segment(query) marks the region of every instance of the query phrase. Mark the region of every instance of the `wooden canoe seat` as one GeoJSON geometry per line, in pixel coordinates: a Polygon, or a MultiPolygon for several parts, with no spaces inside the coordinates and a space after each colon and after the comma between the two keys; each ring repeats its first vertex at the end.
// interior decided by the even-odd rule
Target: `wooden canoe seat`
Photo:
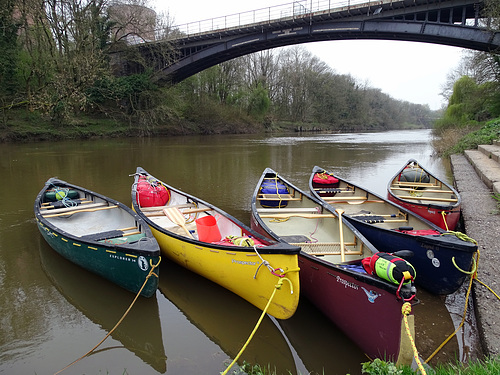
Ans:
{"type": "MultiPolygon", "coordinates": [[[[297,243],[289,243],[292,245],[301,247],[301,250],[308,254],[315,255],[341,255],[340,242],[318,243],[309,243],[299,242],[297,243]]],[[[344,242],[344,253],[346,256],[351,255],[363,255],[363,249],[361,245],[358,251],[348,249],[351,247],[356,246],[356,242],[344,242]]]]}
{"type": "Polygon", "coordinates": [[[317,187],[313,190],[319,193],[328,193],[347,194],[345,193],[354,194],[355,192],[355,190],[351,188],[339,188],[321,187],[322,188],[317,187]]]}

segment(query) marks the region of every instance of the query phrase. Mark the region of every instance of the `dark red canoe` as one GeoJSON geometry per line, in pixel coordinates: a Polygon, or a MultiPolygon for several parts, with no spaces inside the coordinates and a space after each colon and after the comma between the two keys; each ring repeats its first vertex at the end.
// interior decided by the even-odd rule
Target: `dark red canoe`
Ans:
{"type": "Polygon", "coordinates": [[[450,185],[436,177],[423,167],[414,159],[410,159],[397,173],[388,184],[388,199],[397,204],[411,211],[435,224],[445,230],[455,230],[460,217],[460,211],[461,199],[459,193],[450,185]]]}

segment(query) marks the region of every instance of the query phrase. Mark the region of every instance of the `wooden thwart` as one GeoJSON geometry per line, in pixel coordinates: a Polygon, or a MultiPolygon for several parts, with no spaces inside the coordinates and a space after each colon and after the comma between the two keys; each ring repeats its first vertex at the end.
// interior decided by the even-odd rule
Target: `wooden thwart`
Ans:
{"type": "Polygon", "coordinates": [[[301,197],[297,198],[290,194],[259,194],[257,198],[255,199],[260,200],[265,200],[284,201],[299,201],[303,199],[301,197]]]}
{"type": "MultiPolygon", "coordinates": [[[[160,210],[152,211],[148,211],[144,212],[145,216],[150,217],[159,216],[163,216],[165,215],[164,210],[167,209],[171,209],[173,208],[178,209],[177,206],[165,206],[160,210]]],[[[204,212],[214,210],[211,208],[207,207],[205,208],[188,208],[182,211],[179,211],[183,214],[187,214],[204,212]]]]}
{"type": "Polygon", "coordinates": [[[72,211],[71,209],[66,211],[53,214],[53,211],[50,211],[51,214],[47,214],[47,215],[43,214],[41,215],[45,218],[49,218],[62,216],[71,215],[76,213],[85,212],[92,212],[109,209],[116,208],[119,206],[115,205],[110,205],[110,206],[91,208],[87,207],[89,206],[83,206],[85,207],[79,209],[80,206],[74,207],[72,211]]]}
{"type": "Polygon", "coordinates": [[[165,206],[167,205],[160,206],[142,207],[141,206],[141,211],[145,212],[156,211],[160,211],[164,209],[169,207],[184,208],[190,208],[197,207],[192,203],[188,203],[184,204],[165,206]]]}
{"type": "Polygon", "coordinates": [[[431,193],[439,193],[454,194],[450,189],[442,190],[433,189],[417,190],[409,188],[405,188],[391,187],[391,190],[408,191],[418,192],[431,193]]]}
{"type": "Polygon", "coordinates": [[[257,208],[257,212],[262,213],[317,213],[318,211],[316,207],[299,207],[295,208],[291,207],[287,207],[283,208],[257,208]]]}
{"type": "Polygon", "coordinates": [[[366,201],[368,198],[365,196],[354,196],[350,197],[338,196],[339,197],[336,196],[332,197],[322,197],[323,200],[328,201],[339,201],[358,200],[362,200],[366,201]]]}
{"type": "Polygon", "coordinates": [[[407,186],[426,187],[434,187],[438,188],[441,186],[434,183],[430,183],[414,182],[398,181],[396,181],[391,184],[391,189],[394,185],[394,187],[401,186],[407,186]]]}
{"type": "Polygon", "coordinates": [[[423,196],[417,197],[419,196],[406,196],[398,195],[398,198],[406,200],[416,200],[429,201],[452,202],[456,202],[459,200],[455,198],[445,198],[429,197],[423,196]]]}
{"type": "Polygon", "coordinates": [[[286,213],[284,214],[268,214],[260,215],[261,218],[267,218],[286,219],[291,217],[312,218],[310,219],[321,218],[332,218],[336,216],[332,214],[318,214],[296,213],[286,213]]]}

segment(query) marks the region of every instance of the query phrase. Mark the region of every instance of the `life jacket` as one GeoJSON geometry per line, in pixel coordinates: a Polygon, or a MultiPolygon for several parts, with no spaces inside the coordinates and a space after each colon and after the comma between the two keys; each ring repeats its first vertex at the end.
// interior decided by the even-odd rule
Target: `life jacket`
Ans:
{"type": "Polygon", "coordinates": [[[382,252],[378,252],[372,256],[362,259],[362,264],[365,270],[369,274],[374,275],[395,284],[400,284],[404,280],[403,284],[409,283],[415,278],[416,274],[414,267],[410,263],[403,259],[388,253],[382,252]]]}

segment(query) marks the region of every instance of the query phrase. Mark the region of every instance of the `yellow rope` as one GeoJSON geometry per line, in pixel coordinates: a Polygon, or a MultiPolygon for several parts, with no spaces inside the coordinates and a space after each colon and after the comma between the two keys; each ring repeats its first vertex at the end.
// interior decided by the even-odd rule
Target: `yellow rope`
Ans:
{"type": "Polygon", "coordinates": [[[455,231],[447,231],[443,233],[442,232],[441,236],[448,235],[454,235],[461,240],[471,242],[477,245],[478,244],[477,241],[471,238],[464,233],[455,231]]]}
{"type": "Polygon", "coordinates": [[[485,287],[500,300],[500,296],[496,293],[487,285],[478,279],[475,280],[485,287]]]}
{"type": "Polygon", "coordinates": [[[487,285],[478,279],[477,275],[480,253],[478,249],[476,253],[476,258],[472,257],[474,264],[471,271],[467,271],[463,270],[456,265],[454,258],[451,259],[456,268],[462,272],[471,275],[471,276],[466,296],[464,309],[463,316],[461,322],[455,331],[433,352],[425,362],[428,363],[451,339],[462,327],[465,321],[466,314],[468,306],[469,296],[471,291],[472,285],[473,280],[475,280],[485,287],[491,292],[500,300],[500,296],[496,293],[487,285]]]}
{"type": "Polygon", "coordinates": [[[56,375],[62,372],[70,367],[79,361],[88,356],[104,342],[115,330],[122,322],[129,312],[135,303],[145,286],[146,286],[147,282],[152,275],[159,277],[154,271],[155,268],[158,267],[161,261],[161,257],[160,257],[157,264],[154,266],[150,260],[151,267],[152,267],[143,284],[130,305],[118,322],[116,324],[101,341],[85,354],[62,369],[53,374],[56,375]]]}
{"type": "Polygon", "coordinates": [[[449,230],[446,220],[445,215],[446,217],[446,213],[445,211],[441,211],[441,212],[443,219],[446,229],[446,231],[450,231],[449,230]]]}
{"type": "Polygon", "coordinates": [[[465,321],[469,298],[470,292],[472,287],[472,283],[475,278],[477,278],[477,273],[479,257],[479,249],[476,253],[477,259],[472,258],[474,263],[473,267],[471,271],[465,271],[459,268],[456,264],[453,257],[452,259],[453,263],[457,269],[464,273],[472,275],[471,277],[466,295],[465,304],[462,318],[461,322],[454,332],[429,356],[425,363],[428,363],[456,334],[462,327],[465,321]]]}
{"type": "Polygon", "coordinates": [[[411,334],[411,331],[409,325],[407,316],[411,313],[411,305],[409,302],[405,302],[402,307],[402,311],[406,332],[410,340],[413,351],[413,355],[418,367],[423,375],[426,375],[426,372],[419,358],[418,351],[414,340],[411,334]]]}
{"type": "MultiPolygon", "coordinates": [[[[263,319],[266,314],[269,307],[274,297],[277,290],[280,289],[283,282],[283,278],[278,279],[278,283],[275,287],[271,296],[256,325],[253,330],[246,342],[238,354],[231,363],[222,374],[223,375],[227,374],[227,373],[230,369],[237,361],[244,351],[249,344],[255,333],[259,327],[263,319]]],[[[290,280],[287,279],[290,283],[291,284],[290,280]]]]}

